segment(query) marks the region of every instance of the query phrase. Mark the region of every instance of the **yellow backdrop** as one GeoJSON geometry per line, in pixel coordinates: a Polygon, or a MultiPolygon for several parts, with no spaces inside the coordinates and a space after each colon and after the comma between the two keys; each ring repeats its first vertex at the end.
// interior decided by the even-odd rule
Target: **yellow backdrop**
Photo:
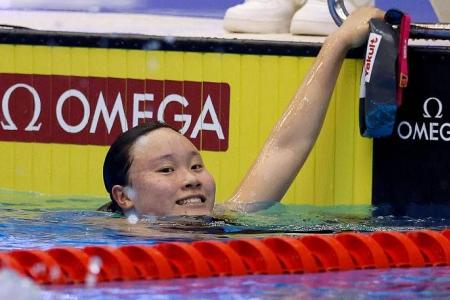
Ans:
{"type": "MultiPolygon", "coordinates": [[[[203,151],[205,163],[217,180],[217,201],[223,201],[232,193],[251,164],[265,139],[306,73],[313,60],[309,57],[161,51],[127,50],[116,49],[9,45],[0,45],[0,73],[87,76],[144,79],[226,82],[230,85],[230,118],[229,147],[227,152],[215,152],[203,151]]],[[[346,58],[331,102],[322,131],[314,149],[298,177],[283,200],[284,203],[308,204],[371,204],[372,159],[372,141],[360,137],[358,126],[358,93],[361,62],[346,58]]],[[[106,196],[101,178],[102,162],[108,147],[100,146],[10,142],[0,142],[0,188],[21,191],[34,191],[48,194],[106,196]]]]}

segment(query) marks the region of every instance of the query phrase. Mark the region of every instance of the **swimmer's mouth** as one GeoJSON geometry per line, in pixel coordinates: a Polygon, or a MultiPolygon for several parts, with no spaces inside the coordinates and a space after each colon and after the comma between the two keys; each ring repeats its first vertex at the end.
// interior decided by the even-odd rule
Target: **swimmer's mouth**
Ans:
{"type": "Polygon", "coordinates": [[[205,203],[206,199],[206,197],[202,195],[193,195],[195,196],[190,196],[176,201],[176,204],[179,205],[198,204],[205,203]]]}

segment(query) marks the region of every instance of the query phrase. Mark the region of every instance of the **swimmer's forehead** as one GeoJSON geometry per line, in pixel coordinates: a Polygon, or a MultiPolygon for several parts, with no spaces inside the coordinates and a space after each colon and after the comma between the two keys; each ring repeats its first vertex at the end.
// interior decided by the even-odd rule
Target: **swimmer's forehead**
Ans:
{"type": "MultiPolygon", "coordinates": [[[[176,158],[176,155],[172,153],[168,153],[170,154],[163,154],[159,156],[152,157],[152,161],[159,161],[172,160],[176,158]]],[[[201,156],[199,152],[197,151],[189,151],[191,152],[186,152],[185,155],[186,156],[189,158],[197,158],[197,157],[201,159],[201,156]]]]}
{"type": "Polygon", "coordinates": [[[167,159],[181,153],[190,156],[201,156],[197,148],[185,137],[179,133],[169,128],[160,128],[144,135],[138,138],[132,148],[133,155],[138,155],[142,154],[153,159],[167,159]]]}

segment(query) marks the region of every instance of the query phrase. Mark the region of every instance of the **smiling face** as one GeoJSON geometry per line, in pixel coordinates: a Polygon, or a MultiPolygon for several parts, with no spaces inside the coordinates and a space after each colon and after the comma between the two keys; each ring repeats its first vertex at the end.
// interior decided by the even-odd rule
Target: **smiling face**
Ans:
{"type": "Polygon", "coordinates": [[[214,179],[204,166],[200,154],[194,145],[185,137],[169,128],[160,128],[139,138],[129,151],[132,163],[128,173],[129,184],[132,190],[128,194],[132,204],[129,208],[133,207],[138,215],[154,215],[158,216],[177,215],[210,215],[214,206],[215,194],[215,186],[214,179]]]}

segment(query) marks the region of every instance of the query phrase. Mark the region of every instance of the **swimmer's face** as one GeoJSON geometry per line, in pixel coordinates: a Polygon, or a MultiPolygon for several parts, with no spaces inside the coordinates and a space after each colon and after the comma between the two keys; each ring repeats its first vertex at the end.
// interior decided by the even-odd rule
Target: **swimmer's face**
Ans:
{"type": "Polygon", "coordinates": [[[186,138],[177,132],[167,128],[162,128],[151,132],[139,138],[131,149],[130,155],[132,162],[129,172],[129,182],[131,189],[129,197],[138,215],[154,215],[158,216],[175,215],[210,215],[214,206],[215,196],[215,181],[204,165],[200,154],[194,145],[186,138]]]}

